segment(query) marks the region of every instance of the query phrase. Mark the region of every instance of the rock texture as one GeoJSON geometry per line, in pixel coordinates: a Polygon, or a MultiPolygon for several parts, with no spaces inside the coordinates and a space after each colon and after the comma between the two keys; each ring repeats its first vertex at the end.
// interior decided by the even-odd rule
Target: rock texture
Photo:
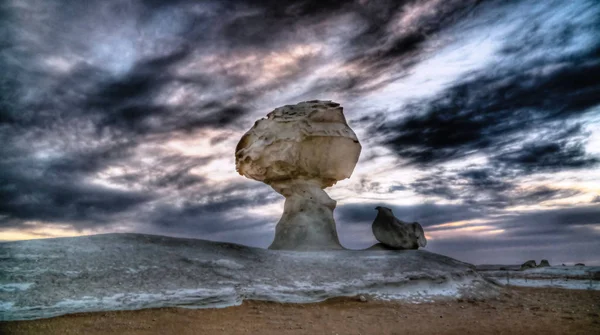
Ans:
{"type": "Polygon", "coordinates": [[[416,222],[412,223],[406,223],[396,218],[390,208],[377,206],[378,213],[372,225],[372,230],[377,240],[387,247],[395,249],[417,249],[420,247],[424,247],[428,244],[423,230],[420,224],[416,222]]]}
{"type": "Polygon", "coordinates": [[[188,308],[224,307],[241,304],[244,299],[281,302],[308,303],[343,296],[421,302],[449,299],[477,299],[498,294],[497,287],[486,281],[467,264],[442,255],[420,250],[394,251],[355,251],[349,250],[306,252],[268,250],[227,243],[137,234],[108,234],[102,235],[0,243],[0,321],[44,318],[70,313],[182,306],[188,308]]]}
{"type": "Polygon", "coordinates": [[[236,170],[243,176],[269,184],[276,191],[286,198],[284,212],[276,227],[275,239],[269,249],[312,250],[342,249],[338,239],[333,213],[337,203],[322,190],[341,180],[350,177],[358,160],[361,150],[361,146],[355,134],[346,122],[342,108],[337,102],[313,100],[293,105],[287,105],[276,109],[260,120],[242,137],[236,148],[236,170]]]}
{"type": "Polygon", "coordinates": [[[542,259],[540,263],[537,267],[549,267],[550,265],[548,260],[544,259],[542,259]]]}
{"type": "Polygon", "coordinates": [[[527,261],[521,265],[521,270],[529,269],[531,268],[535,268],[537,267],[536,262],[535,260],[529,260],[527,261]]]}

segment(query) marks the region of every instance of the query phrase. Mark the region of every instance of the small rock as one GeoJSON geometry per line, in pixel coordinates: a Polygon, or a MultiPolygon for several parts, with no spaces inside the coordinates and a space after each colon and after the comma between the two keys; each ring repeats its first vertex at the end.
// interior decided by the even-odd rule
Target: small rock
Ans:
{"type": "Polygon", "coordinates": [[[428,244],[422,227],[418,222],[408,223],[402,221],[395,217],[391,209],[386,207],[378,206],[376,208],[378,213],[372,225],[372,230],[376,239],[387,247],[394,249],[417,249],[420,247],[424,247],[428,244]]]}
{"type": "Polygon", "coordinates": [[[367,302],[367,298],[363,295],[360,295],[359,297],[359,301],[363,302],[367,302]]]}
{"type": "Polygon", "coordinates": [[[521,270],[524,270],[532,268],[536,268],[537,266],[535,260],[528,260],[528,261],[522,264],[521,266],[521,270]]]}

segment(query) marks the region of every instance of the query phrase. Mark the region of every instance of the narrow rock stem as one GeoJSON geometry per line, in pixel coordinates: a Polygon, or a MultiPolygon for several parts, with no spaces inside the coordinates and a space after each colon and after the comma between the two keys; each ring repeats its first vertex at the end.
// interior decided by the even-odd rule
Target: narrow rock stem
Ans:
{"type": "Polygon", "coordinates": [[[270,185],[279,193],[286,197],[283,214],[276,227],[275,238],[269,249],[298,250],[322,250],[343,249],[339,241],[333,216],[333,211],[336,205],[336,201],[330,198],[325,191],[321,189],[321,182],[314,180],[299,179],[273,183],[270,185]]]}

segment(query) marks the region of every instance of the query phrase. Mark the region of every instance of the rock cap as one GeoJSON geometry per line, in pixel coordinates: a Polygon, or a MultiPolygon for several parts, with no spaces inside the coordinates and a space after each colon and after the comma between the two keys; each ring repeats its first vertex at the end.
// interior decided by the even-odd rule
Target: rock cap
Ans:
{"type": "Polygon", "coordinates": [[[270,184],[290,180],[308,180],[317,181],[322,188],[331,186],[340,180],[350,177],[358,160],[361,149],[357,136],[348,125],[340,105],[332,101],[311,100],[277,108],[258,121],[254,125],[241,139],[236,148],[236,171],[243,176],[270,184]]]}

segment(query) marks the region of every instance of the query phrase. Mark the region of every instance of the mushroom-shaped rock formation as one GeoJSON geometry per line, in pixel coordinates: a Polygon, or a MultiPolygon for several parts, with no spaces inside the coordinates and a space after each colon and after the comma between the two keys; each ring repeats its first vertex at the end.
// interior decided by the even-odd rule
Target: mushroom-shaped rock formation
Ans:
{"type": "Polygon", "coordinates": [[[282,217],[276,227],[275,238],[269,249],[312,250],[343,249],[338,239],[333,213],[336,203],[322,190],[333,185],[338,181],[350,177],[358,160],[361,150],[361,146],[355,134],[347,124],[340,104],[330,101],[313,100],[276,108],[264,118],[257,121],[254,125],[241,139],[236,148],[236,168],[239,174],[268,184],[276,191],[286,198],[282,217]]]}
{"type": "Polygon", "coordinates": [[[373,233],[378,241],[390,248],[397,249],[417,249],[420,247],[426,247],[427,241],[423,229],[420,224],[416,222],[412,223],[406,223],[396,218],[390,208],[378,206],[375,209],[379,211],[373,223],[372,228],[373,233]]]}

